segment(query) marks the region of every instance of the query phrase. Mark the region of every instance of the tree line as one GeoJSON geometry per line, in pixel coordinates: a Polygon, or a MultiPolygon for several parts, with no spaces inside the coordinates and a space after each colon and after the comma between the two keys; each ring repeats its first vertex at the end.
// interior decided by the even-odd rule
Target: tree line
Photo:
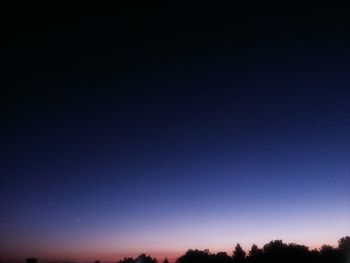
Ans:
{"type": "MultiPolygon", "coordinates": [[[[231,256],[225,252],[211,253],[208,249],[204,250],[190,249],[176,260],[176,263],[350,263],[350,236],[347,236],[340,239],[336,248],[328,245],[324,245],[319,249],[313,249],[311,250],[306,246],[293,243],[286,244],[281,240],[275,240],[266,244],[261,248],[254,244],[248,252],[244,251],[240,244],[236,245],[231,256]]],[[[158,263],[156,259],[146,254],[141,254],[135,258],[125,258],[117,262],[119,263],[158,263]]],[[[170,263],[166,257],[162,263],[170,263]]]]}

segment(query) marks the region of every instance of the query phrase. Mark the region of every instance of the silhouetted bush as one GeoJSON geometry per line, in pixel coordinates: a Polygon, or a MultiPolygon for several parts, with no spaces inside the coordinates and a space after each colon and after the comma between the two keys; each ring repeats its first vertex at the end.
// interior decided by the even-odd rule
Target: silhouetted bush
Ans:
{"type": "Polygon", "coordinates": [[[37,258],[27,258],[26,261],[26,263],[37,263],[37,258]]]}
{"type": "Polygon", "coordinates": [[[217,254],[212,256],[215,260],[213,260],[217,263],[232,263],[232,258],[225,252],[218,252],[217,254]]]}
{"type": "Polygon", "coordinates": [[[186,263],[190,262],[195,263],[210,263],[214,262],[214,255],[210,254],[208,249],[201,251],[203,250],[192,250],[190,249],[182,256],[178,258],[177,263],[186,263]]]}
{"type": "Polygon", "coordinates": [[[117,262],[120,263],[157,263],[157,260],[148,255],[144,254],[140,254],[137,258],[125,258],[117,262]]]}

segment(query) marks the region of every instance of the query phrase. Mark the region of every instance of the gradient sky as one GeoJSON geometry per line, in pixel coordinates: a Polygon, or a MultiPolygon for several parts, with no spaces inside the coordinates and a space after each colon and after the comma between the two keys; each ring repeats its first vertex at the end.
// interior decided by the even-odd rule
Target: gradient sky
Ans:
{"type": "Polygon", "coordinates": [[[27,13],[23,10],[11,9],[17,15],[9,19],[4,60],[7,65],[1,101],[1,176],[0,259],[21,259],[32,256],[42,259],[90,260],[99,258],[108,261],[145,252],[154,256],[174,258],[190,248],[206,249],[231,252],[237,241],[247,250],[254,242],[260,246],[274,239],[317,247],[324,244],[336,245],[340,238],[350,234],[350,98],[348,17],[341,7],[312,9],[270,9],[239,7],[233,9],[217,10],[178,9],[123,9],[108,5],[76,11],[62,7],[47,9],[47,13],[27,13]]]}

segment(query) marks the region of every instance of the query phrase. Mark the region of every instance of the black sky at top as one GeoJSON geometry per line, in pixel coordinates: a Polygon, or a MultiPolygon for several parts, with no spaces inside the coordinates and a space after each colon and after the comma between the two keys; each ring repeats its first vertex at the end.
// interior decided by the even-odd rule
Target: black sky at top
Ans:
{"type": "MultiPolygon", "coordinates": [[[[35,164],[40,161],[49,166],[55,160],[83,156],[91,150],[98,159],[100,149],[104,153],[117,144],[122,148],[120,155],[134,157],[136,153],[143,157],[153,144],[153,154],[160,155],[168,147],[175,147],[180,141],[183,145],[206,141],[214,148],[225,143],[234,131],[238,138],[250,137],[261,143],[267,134],[271,136],[301,137],[324,120],[327,124],[326,134],[333,120],[335,132],[342,138],[349,127],[345,120],[347,116],[349,56],[348,15],[344,6],[311,6],[277,7],[237,5],[232,7],[196,6],[170,6],[163,8],[127,8],[107,4],[96,6],[35,6],[27,4],[4,10],[5,39],[2,51],[4,74],[1,102],[3,156],[9,171],[19,160],[35,164]],[[145,148],[132,150],[132,146],[145,144],[145,148]]],[[[322,136],[322,131],[317,135],[311,134],[306,138],[322,136]]]]}

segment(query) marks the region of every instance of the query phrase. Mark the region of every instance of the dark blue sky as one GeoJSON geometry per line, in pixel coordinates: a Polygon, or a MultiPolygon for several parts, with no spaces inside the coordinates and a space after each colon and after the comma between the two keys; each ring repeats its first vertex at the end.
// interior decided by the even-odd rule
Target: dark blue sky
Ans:
{"type": "Polygon", "coordinates": [[[247,248],[254,242],[260,245],[276,238],[316,247],[324,243],[335,244],[339,238],[349,233],[350,134],[349,41],[347,34],[348,17],[341,9],[255,9],[244,7],[223,11],[207,9],[194,15],[194,9],[182,10],[181,17],[174,9],[122,9],[110,6],[102,6],[93,11],[50,9],[47,13],[17,14],[19,19],[10,21],[5,56],[7,67],[2,101],[1,158],[1,191],[0,246],[4,258],[35,256],[46,258],[84,259],[98,257],[109,259],[146,252],[161,256],[175,256],[189,248],[209,248],[213,250],[231,250],[235,241],[247,248]]]}

